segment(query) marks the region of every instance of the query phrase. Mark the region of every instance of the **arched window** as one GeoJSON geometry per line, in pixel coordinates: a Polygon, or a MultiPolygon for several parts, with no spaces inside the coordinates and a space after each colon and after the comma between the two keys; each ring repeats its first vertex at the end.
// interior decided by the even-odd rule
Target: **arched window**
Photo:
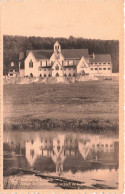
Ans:
{"type": "Polygon", "coordinates": [[[33,75],[34,74],[30,73],[30,77],[33,77],[33,75]]]}
{"type": "Polygon", "coordinates": [[[60,76],[58,75],[60,74],[56,73],[56,77],[60,76]]]}
{"type": "Polygon", "coordinates": [[[48,77],[51,77],[51,74],[49,74],[48,77]]]}
{"type": "Polygon", "coordinates": [[[70,72],[69,75],[70,76],[71,76],[70,72]]]}
{"type": "Polygon", "coordinates": [[[42,61],[40,61],[40,67],[42,67],[42,61]]]}
{"type": "Polygon", "coordinates": [[[42,77],[41,73],[40,76],[41,77],[42,77]]]}
{"type": "Polygon", "coordinates": [[[44,77],[46,77],[46,74],[44,74],[44,77]]]}
{"type": "Polygon", "coordinates": [[[75,78],[75,73],[73,75],[75,78]]]}
{"type": "Polygon", "coordinates": [[[29,63],[29,68],[33,68],[33,63],[31,59],[29,63]]]}
{"type": "Polygon", "coordinates": [[[66,73],[64,75],[66,78],[66,73]]]}
{"type": "Polygon", "coordinates": [[[59,66],[57,64],[55,68],[57,70],[59,70],[59,66]]]}

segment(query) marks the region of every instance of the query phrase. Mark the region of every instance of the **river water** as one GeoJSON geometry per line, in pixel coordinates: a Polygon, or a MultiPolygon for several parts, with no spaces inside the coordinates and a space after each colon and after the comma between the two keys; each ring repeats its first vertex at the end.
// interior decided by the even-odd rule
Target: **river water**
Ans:
{"type": "MultiPolygon", "coordinates": [[[[31,171],[38,171],[44,175],[68,179],[75,181],[79,181],[83,182],[85,186],[93,188],[118,188],[118,184],[119,158],[119,144],[117,135],[113,134],[98,135],[98,134],[67,132],[55,132],[47,131],[49,132],[41,131],[4,131],[4,142],[3,146],[4,150],[4,172],[6,172],[10,169],[17,168],[25,169],[31,171]]],[[[56,184],[51,184],[47,180],[47,188],[52,188],[56,184]]]]}

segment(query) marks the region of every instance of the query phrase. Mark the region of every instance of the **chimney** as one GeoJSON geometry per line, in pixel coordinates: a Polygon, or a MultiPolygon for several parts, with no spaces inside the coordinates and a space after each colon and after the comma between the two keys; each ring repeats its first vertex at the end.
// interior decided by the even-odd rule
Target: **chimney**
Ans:
{"type": "Polygon", "coordinates": [[[95,59],[95,54],[93,52],[93,59],[95,59]]]}

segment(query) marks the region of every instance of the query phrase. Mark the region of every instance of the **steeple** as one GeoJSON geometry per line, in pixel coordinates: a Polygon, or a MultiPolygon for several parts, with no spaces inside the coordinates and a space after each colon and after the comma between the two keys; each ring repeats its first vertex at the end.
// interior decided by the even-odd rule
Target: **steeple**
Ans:
{"type": "Polygon", "coordinates": [[[58,41],[56,41],[56,43],[54,45],[54,53],[60,53],[61,51],[61,47],[58,41]]]}

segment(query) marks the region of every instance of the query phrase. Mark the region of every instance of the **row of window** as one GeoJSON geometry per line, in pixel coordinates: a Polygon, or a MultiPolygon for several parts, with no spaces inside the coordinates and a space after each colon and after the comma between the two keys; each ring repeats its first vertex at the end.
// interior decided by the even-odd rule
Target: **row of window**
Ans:
{"type": "Polygon", "coordinates": [[[90,70],[111,70],[111,68],[90,68],[90,70]]]}
{"type": "Polygon", "coordinates": [[[107,63],[103,62],[105,63],[89,63],[92,64],[110,64],[112,63],[107,63]]]}
{"type": "MultiPolygon", "coordinates": [[[[94,147],[98,146],[96,147],[108,147],[108,144],[103,145],[105,144],[96,144],[98,145],[93,144],[92,146],[94,147]]],[[[110,147],[113,147],[113,144],[110,144],[110,147]]]]}
{"type": "MultiPolygon", "coordinates": [[[[75,70],[75,68],[71,69],[72,68],[68,69],[64,69],[65,71],[67,70],[71,71],[69,70],[75,70]]],[[[59,67],[56,66],[55,70],[59,70],[59,67]]],[[[38,69],[41,71],[43,69],[38,69]]],[[[48,69],[49,72],[51,69],[48,69]]],[[[44,70],[45,71],[46,71],[45,67],[44,70]]],[[[53,68],[52,70],[54,70],[53,68]]],[[[61,70],[62,70],[62,69],[61,68],[61,70]]]]}
{"type": "MultiPolygon", "coordinates": [[[[29,68],[33,68],[33,61],[31,59],[29,63],[29,68]]],[[[46,63],[45,66],[48,66],[48,61],[44,62],[46,63]]],[[[40,61],[40,67],[42,67],[42,61],[40,61]]],[[[77,62],[73,61],[73,65],[77,64],[75,63],[77,62]]],[[[67,65],[69,66],[69,61],[67,61],[67,65]]],[[[62,65],[64,65],[64,61],[62,61],[62,65]]],[[[53,62],[51,62],[51,65],[53,65],[53,62]]],[[[58,65],[57,64],[57,66],[58,66],[58,65]]]]}
{"type": "MultiPolygon", "coordinates": [[[[69,74],[71,73],[67,74],[65,73],[64,76],[66,77],[70,76],[76,76],[75,72],[73,75],[69,74]]],[[[40,73],[40,77],[47,77],[47,75],[45,74],[42,76],[40,73]]],[[[59,73],[56,73],[56,77],[60,76],[59,73]]],[[[51,77],[51,74],[48,74],[48,77],[51,77]]],[[[33,74],[30,74],[31,77],[33,77],[33,74]]]]}
{"type": "MultiPolygon", "coordinates": [[[[38,69],[41,71],[42,71],[42,69],[38,69]]],[[[48,69],[49,72],[51,69],[48,69]]],[[[46,71],[46,69],[43,70],[46,71]]]]}
{"type": "Polygon", "coordinates": [[[18,70],[13,70],[11,69],[8,71],[13,72],[18,72],[18,70]]]}

